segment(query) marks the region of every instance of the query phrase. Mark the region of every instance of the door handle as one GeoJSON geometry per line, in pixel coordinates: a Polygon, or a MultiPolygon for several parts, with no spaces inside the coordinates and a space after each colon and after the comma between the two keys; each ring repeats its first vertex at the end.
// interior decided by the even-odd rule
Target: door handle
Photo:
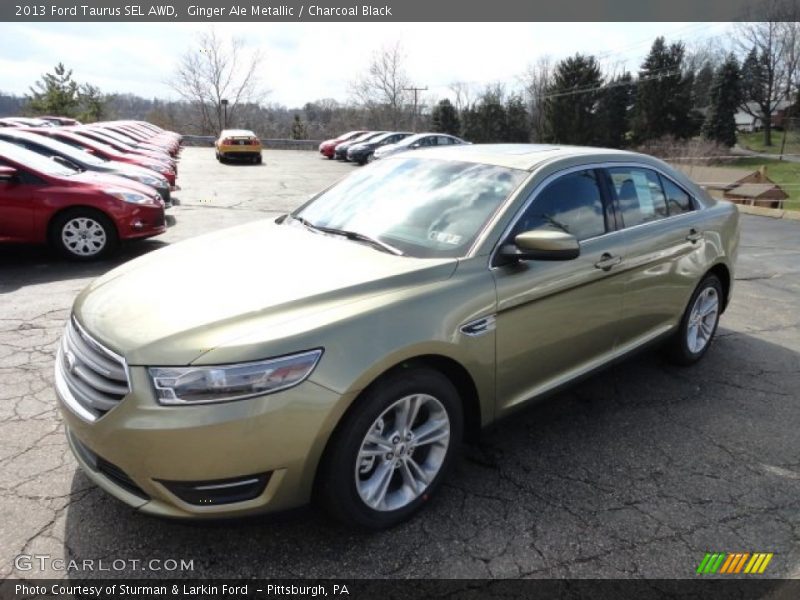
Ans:
{"type": "Polygon", "coordinates": [[[599,261],[594,264],[595,268],[601,269],[605,271],[609,271],[612,267],[621,263],[622,259],[620,256],[614,256],[609,253],[603,253],[599,261]]]}
{"type": "Polygon", "coordinates": [[[693,244],[699,242],[703,237],[703,233],[698,231],[693,227],[688,234],[685,239],[693,244]]]}

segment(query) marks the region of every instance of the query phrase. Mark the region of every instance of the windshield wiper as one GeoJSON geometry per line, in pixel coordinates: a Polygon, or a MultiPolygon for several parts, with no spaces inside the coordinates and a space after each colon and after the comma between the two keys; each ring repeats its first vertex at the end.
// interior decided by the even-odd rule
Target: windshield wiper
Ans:
{"type": "Polygon", "coordinates": [[[321,232],[345,237],[350,240],[359,241],[368,243],[381,250],[394,255],[402,256],[403,252],[395,247],[369,235],[354,231],[322,226],[314,224],[302,217],[292,215],[291,218],[298,221],[307,228],[321,232]]]}

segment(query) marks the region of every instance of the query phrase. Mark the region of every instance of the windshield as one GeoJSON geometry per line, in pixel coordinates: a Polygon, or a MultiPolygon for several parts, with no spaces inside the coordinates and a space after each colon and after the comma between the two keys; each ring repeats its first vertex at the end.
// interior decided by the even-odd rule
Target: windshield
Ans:
{"type": "Polygon", "coordinates": [[[364,234],[392,246],[407,255],[420,258],[440,258],[464,256],[488,220],[527,176],[527,172],[491,165],[433,159],[407,158],[381,161],[360,170],[321,194],[293,214],[314,226],[337,229],[364,234]]]}
{"type": "Polygon", "coordinates": [[[0,141],[0,157],[4,158],[37,172],[47,175],[64,177],[76,174],[78,171],[63,165],[41,155],[16,145],[6,142],[0,141]]]}

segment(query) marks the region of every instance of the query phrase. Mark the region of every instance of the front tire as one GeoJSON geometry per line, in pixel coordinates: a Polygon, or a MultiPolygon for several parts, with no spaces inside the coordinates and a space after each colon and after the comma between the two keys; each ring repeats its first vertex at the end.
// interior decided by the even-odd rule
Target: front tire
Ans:
{"type": "Polygon", "coordinates": [[[86,208],[79,208],[66,211],[56,216],[50,227],[50,243],[61,255],[71,260],[82,261],[96,260],[105,257],[117,247],[119,242],[118,234],[114,223],[105,215],[98,211],[86,208]]]}
{"type": "Polygon", "coordinates": [[[667,355],[671,362],[685,366],[693,364],[700,360],[708,350],[711,345],[716,332],[723,303],[723,291],[721,283],[717,275],[709,274],[700,283],[695,290],[682,317],[678,330],[667,343],[665,348],[667,355]]]}
{"type": "Polygon", "coordinates": [[[341,521],[370,529],[383,529],[399,524],[415,514],[438,489],[461,444],[463,428],[463,412],[461,400],[453,384],[443,374],[428,368],[419,367],[395,372],[372,387],[358,399],[333,436],[321,466],[317,495],[329,513],[341,521]]]}

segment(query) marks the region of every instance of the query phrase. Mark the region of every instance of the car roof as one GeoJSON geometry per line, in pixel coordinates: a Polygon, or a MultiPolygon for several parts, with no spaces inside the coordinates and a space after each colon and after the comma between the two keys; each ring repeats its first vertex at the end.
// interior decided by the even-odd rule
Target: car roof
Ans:
{"type": "Polygon", "coordinates": [[[544,163],[556,160],[580,157],[587,162],[601,162],[617,156],[617,160],[647,159],[653,161],[652,157],[626,151],[593,147],[535,144],[466,144],[459,145],[425,148],[418,151],[429,157],[488,164],[510,168],[531,171],[544,163]]]}
{"type": "Polygon", "coordinates": [[[238,129],[225,129],[220,133],[220,137],[227,136],[256,137],[254,133],[250,130],[238,129]]]}

